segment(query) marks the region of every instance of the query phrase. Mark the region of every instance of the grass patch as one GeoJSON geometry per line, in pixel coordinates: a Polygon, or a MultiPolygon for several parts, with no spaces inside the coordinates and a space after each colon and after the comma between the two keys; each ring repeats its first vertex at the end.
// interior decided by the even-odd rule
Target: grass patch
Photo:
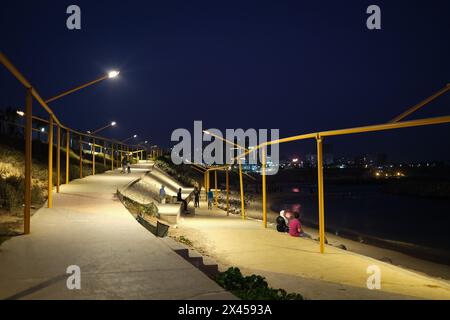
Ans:
{"type": "Polygon", "coordinates": [[[128,198],[124,196],[122,198],[122,202],[127,209],[134,215],[147,215],[153,217],[157,217],[158,213],[158,209],[156,205],[153,202],[149,204],[141,204],[128,198]]]}
{"type": "Polygon", "coordinates": [[[220,274],[215,279],[218,284],[235,295],[237,297],[243,300],[304,300],[302,295],[295,293],[288,293],[282,289],[276,289],[270,288],[264,278],[258,275],[253,275],[244,277],[239,268],[229,268],[227,271],[220,274]]]}
{"type": "Polygon", "coordinates": [[[193,247],[193,245],[192,241],[191,241],[187,238],[183,236],[179,236],[181,237],[177,238],[177,241],[188,246],[193,247]]]}
{"type": "Polygon", "coordinates": [[[10,237],[8,237],[0,236],[0,245],[1,247],[2,243],[10,239],[10,237]]]}

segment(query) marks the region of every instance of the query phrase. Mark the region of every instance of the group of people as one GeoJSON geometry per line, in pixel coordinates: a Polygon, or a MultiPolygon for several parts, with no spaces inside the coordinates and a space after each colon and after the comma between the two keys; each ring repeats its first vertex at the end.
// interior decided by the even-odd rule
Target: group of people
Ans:
{"type": "MultiPolygon", "coordinates": [[[[182,196],[182,188],[179,188],[178,192],[177,193],[177,201],[183,203],[183,210],[187,212],[187,202],[182,196]]],[[[194,206],[197,208],[201,207],[200,206],[200,192],[197,187],[194,190],[194,206]]],[[[161,203],[165,203],[166,195],[165,187],[166,186],[162,185],[159,192],[160,201],[161,203]]]]}
{"type": "Polygon", "coordinates": [[[126,173],[130,174],[131,172],[131,164],[128,158],[129,157],[124,157],[122,160],[122,173],[126,173]]]}
{"type": "Polygon", "coordinates": [[[310,234],[305,233],[302,227],[300,220],[300,214],[298,211],[293,213],[282,210],[276,220],[277,226],[277,231],[282,233],[287,232],[290,236],[295,237],[311,238],[310,234]]]}

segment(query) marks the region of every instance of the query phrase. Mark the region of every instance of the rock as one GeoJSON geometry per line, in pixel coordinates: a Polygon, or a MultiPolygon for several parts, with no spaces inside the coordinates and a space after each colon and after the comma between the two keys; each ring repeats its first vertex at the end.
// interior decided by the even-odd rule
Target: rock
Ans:
{"type": "Polygon", "coordinates": [[[339,248],[343,250],[347,250],[346,246],[342,244],[338,245],[337,248],[339,248]]]}

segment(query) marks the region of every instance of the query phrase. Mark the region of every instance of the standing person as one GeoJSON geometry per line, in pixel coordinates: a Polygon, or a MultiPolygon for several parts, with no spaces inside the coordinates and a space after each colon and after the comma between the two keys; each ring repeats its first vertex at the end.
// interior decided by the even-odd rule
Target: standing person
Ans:
{"type": "Polygon", "coordinates": [[[208,206],[208,210],[212,210],[213,204],[214,195],[212,189],[210,189],[207,196],[208,206]]]}
{"type": "Polygon", "coordinates": [[[160,201],[161,203],[165,203],[166,194],[165,187],[166,186],[162,185],[159,192],[160,201]]]}
{"type": "Polygon", "coordinates": [[[122,160],[122,173],[126,173],[127,169],[127,159],[125,156],[122,160]]]}
{"type": "Polygon", "coordinates": [[[127,171],[129,175],[131,172],[131,160],[129,159],[127,159],[127,171]]]}
{"type": "Polygon", "coordinates": [[[194,193],[194,207],[196,208],[200,208],[200,192],[198,188],[196,186],[194,193]]]}

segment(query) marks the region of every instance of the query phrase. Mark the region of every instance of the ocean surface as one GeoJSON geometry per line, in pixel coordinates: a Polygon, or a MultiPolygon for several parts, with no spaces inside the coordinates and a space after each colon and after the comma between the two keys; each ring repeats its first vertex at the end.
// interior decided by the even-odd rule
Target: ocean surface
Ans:
{"type": "MultiPolygon", "coordinates": [[[[325,220],[327,231],[338,233],[348,231],[357,234],[433,248],[450,252],[450,199],[435,199],[396,195],[383,192],[381,186],[375,185],[330,185],[325,187],[325,220]]],[[[301,219],[306,223],[318,224],[318,214],[316,186],[304,184],[283,185],[284,191],[289,191],[286,195],[271,203],[271,210],[278,211],[285,209],[294,209],[301,205],[301,219]]]]}

